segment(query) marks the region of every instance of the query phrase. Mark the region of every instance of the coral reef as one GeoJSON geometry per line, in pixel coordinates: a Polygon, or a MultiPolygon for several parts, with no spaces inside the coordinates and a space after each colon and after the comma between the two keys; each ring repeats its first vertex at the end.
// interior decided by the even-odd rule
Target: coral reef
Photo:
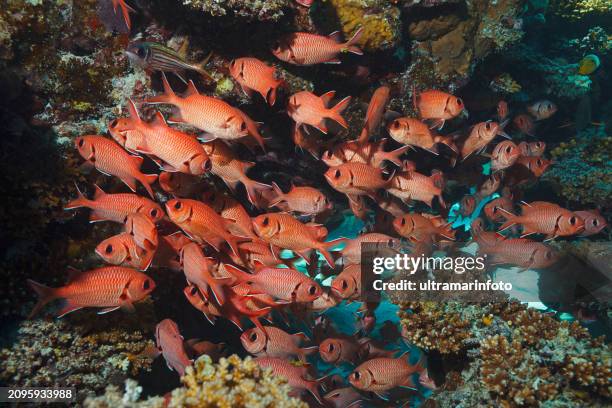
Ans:
{"type": "Polygon", "coordinates": [[[568,47],[573,48],[584,54],[592,53],[594,52],[600,54],[600,55],[609,53],[612,49],[612,35],[606,32],[604,28],[598,26],[590,28],[586,35],[581,38],[572,39],[567,42],[568,47]]]}
{"type": "Polygon", "coordinates": [[[121,394],[116,386],[108,387],[104,395],[86,400],[84,406],[90,408],[131,407],[157,407],[161,406],[176,407],[224,408],[243,407],[265,408],[270,407],[307,408],[307,404],[295,398],[289,397],[290,387],[286,384],[286,380],[272,375],[270,369],[261,369],[249,356],[243,360],[236,355],[221,358],[218,364],[214,364],[208,355],[203,355],[195,361],[193,366],[188,367],[185,375],[182,379],[183,386],[176,389],[166,396],[166,404],[162,405],[163,400],[158,397],[153,397],[143,401],[138,401],[140,392],[137,385],[133,382],[126,382],[125,393],[121,394]]]}
{"type": "Polygon", "coordinates": [[[102,316],[97,316],[92,312],[84,312],[59,320],[32,320],[21,322],[16,334],[17,340],[11,347],[0,350],[0,379],[5,383],[33,387],[75,387],[77,391],[77,401],[82,401],[89,395],[101,392],[110,383],[120,383],[129,376],[135,376],[142,370],[147,370],[152,362],[149,358],[141,354],[147,346],[152,346],[151,335],[155,319],[152,313],[152,303],[138,305],[138,314],[130,315],[124,313],[102,316]]]}
{"type": "Polygon", "coordinates": [[[589,401],[589,406],[605,406],[612,396],[612,388],[608,380],[612,372],[612,352],[602,338],[593,338],[577,323],[560,322],[552,317],[517,303],[511,302],[479,305],[468,305],[456,303],[421,303],[403,304],[400,316],[405,326],[402,335],[409,341],[445,355],[452,361],[454,355],[465,354],[471,362],[459,372],[455,370],[446,374],[446,383],[430,397],[424,406],[456,406],[459,402],[464,406],[478,406],[480,401],[493,399],[497,405],[507,407],[532,406],[545,406],[544,401],[553,399],[560,406],[578,406],[587,395],[598,395],[599,399],[589,401]],[[442,321],[442,326],[435,326],[435,321],[442,321]],[[434,330],[429,329],[433,323],[434,330]]]}
{"type": "Polygon", "coordinates": [[[401,29],[400,10],[389,2],[377,0],[330,0],[329,3],[340,23],[343,32],[346,38],[350,38],[359,27],[363,27],[363,33],[361,39],[358,44],[365,52],[371,52],[394,49],[398,46],[401,39],[401,29]]]}
{"type": "Polygon", "coordinates": [[[241,17],[249,20],[270,21],[276,21],[284,15],[284,10],[289,6],[290,0],[192,0],[180,0],[182,4],[189,7],[209,14],[213,16],[225,16],[229,14],[241,17]]]}
{"type": "Polygon", "coordinates": [[[612,4],[606,0],[550,0],[549,12],[565,19],[572,20],[577,20],[582,19],[590,15],[609,15],[612,11],[612,4]]]}
{"type": "Polygon", "coordinates": [[[544,180],[552,182],[559,193],[568,200],[581,203],[583,205],[593,205],[600,208],[605,208],[612,201],[612,174],[609,170],[611,157],[610,156],[612,137],[608,135],[602,127],[592,127],[581,132],[567,142],[562,142],[555,148],[551,152],[555,164],[548,173],[544,174],[544,180]]]}

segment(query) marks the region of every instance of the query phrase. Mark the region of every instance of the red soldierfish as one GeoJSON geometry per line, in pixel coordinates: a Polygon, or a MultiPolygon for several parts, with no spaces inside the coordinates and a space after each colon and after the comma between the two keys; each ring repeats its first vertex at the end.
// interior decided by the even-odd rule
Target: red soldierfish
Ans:
{"type": "Polygon", "coordinates": [[[363,32],[363,28],[359,28],[353,35],[351,39],[343,44],[341,32],[335,32],[327,36],[320,35],[303,32],[291,33],[275,43],[272,49],[272,53],[279,59],[285,62],[296,65],[311,65],[323,63],[340,63],[338,54],[350,52],[361,56],[363,53],[355,44],[359,41],[363,32]]]}
{"type": "Polygon", "coordinates": [[[505,140],[496,145],[492,152],[491,157],[491,171],[497,171],[505,169],[513,165],[517,161],[520,156],[520,151],[518,147],[513,142],[509,140],[505,140]]]}
{"type": "Polygon", "coordinates": [[[199,201],[187,199],[171,199],[166,204],[166,210],[170,219],[190,237],[199,243],[207,243],[218,251],[220,250],[222,242],[226,241],[235,254],[239,254],[237,246],[239,238],[232,235],[229,230],[230,221],[226,220],[219,215],[211,208],[205,204],[199,201]]]}
{"type": "Polygon", "coordinates": [[[290,334],[274,326],[264,326],[265,332],[258,328],[253,328],[244,332],[240,337],[243,346],[249,353],[259,357],[275,357],[279,358],[290,359],[297,356],[302,362],[306,362],[306,356],[317,351],[317,347],[300,348],[301,343],[308,339],[304,333],[290,334]]]}
{"type": "Polygon", "coordinates": [[[183,337],[180,333],[178,326],[175,322],[170,319],[165,319],[157,324],[155,336],[156,340],[156,346],[163,356],[169,369],[174,370],[182,377],[185,373],[185,368],[193,363],[191,362],[187,354],[184,344],[183,337]]]}
{"type": "Polygon", "coordinates": [[[461,150],[461,158],[464,160],[474,153],[483,151],[490,142],[498,135],[508,138],[510,137],[502,130],[506,123],[500,124],[496,122],[489,121],[485,122],[481,122],[473,126],[467,138],[463,143],[461,150]]]}
{"type": "Polygon", "coordinates": [[[277,88],[283,84],[284,81],[276,78],[276,69],[267,65],[263,62],[255,58],[251,58],[245,57],[232,60],[229,65],[229,70],[230,74],[240,85],[244,93],[250,97],[252,97],[253,90],[257,92],[272,106],[276,103],[277,88]]]}
{"type": "Polygon", "coordinates": [[[319,353],[323,361],[327,363],[337,365],[345,362],[354,364],[358,357],[359,344],[354,339],[346,337],[348,338],[328,338],[319,344],[319,353]]]}
{"type": "Polygon", "coordinates": [[[149,103],[170,104],[174,106],[178,109],[178,114],[168,119],[172,122],[185,122],[205,132],[221,139],[234,140],[247,136],[248,133],[247,124],[237,110],[221,99],[199,94],[192,81],[190,81],[186,94],[183,98],[176,95],[170,86],[164,73],[163,76],[164,94],[148,98],[144,102],[149,103]]]}
{"type": "Polygon", "coordinates": [[[532,117],[527,114],[519,114],[514,118],[513,123],[517,129],[523,133],[533,137],[534,135],[535,126],[532,117]]]}
{"type": "Polygon", "coordinates": [[[482,239],[478,240],[479,249],[478,254],[487,254],[487,262],[491,265],[510,265],[517,266],[525,270],[531,268],[546,268],[555,263],[558,259],[558,255],[549,247],[543,243],[524,238],[511,238],[505,239],[501,237],[499,239],[484,241],[482,239]]]}
{"type": "Polygon", "coordinates": [[[361,295],[361,264],[349,264],[344,267],[341,273],[334,278],[331,284],[331,293],[343,300],[358,300],[361,295]]]}
{"type": "Polygon", "coordinates": [[[95,252],[107,263],[114,265],[121,265],[135,268],[144,272],[149,267],[155,254],[155,251],[144,249],[137,245],[132,235],[125,232],[111,237],[104,240],[96,247],[95,252]]]}
{"type": "Polygon", "coordinates": [[[58,288],[52,288],[28,279],[28,284],[37,293],[39,300],[29,317],[33,316],[45,305],[55,299],[62,299],[64,303],[58,314],[59,318],[73,311],[86,307],[94,307],[103,308],[97,313],[101,314],[110,312],[120,308],[128,310],[134,310],[133,304],[143,299],[155,289],[155,282],[146,275],[133,269],[117,266],[109,266],[83,272],[74,271],[68,284],[58,288]]]}
{"type": "Polygon", "coordinates": [[[393,225],[397,232],[403,237],[416,242],[426,243],[436,241],[435,237],[438,236],[451,240],[455,239],[455,232],[451,229],[450,225],[443,220],[441,216],[432,216],[428,214],[420,214],[414,213],[412,214],[407,214],[394,220],[393,225]]]}
{"type": "Polygon", "coordinates": [[[78,194],[78,198],[69,202],[65,208],[66,210],[84,207],[90,208],[92,211],[90,215],[90,222],[107,221],[111,221],[123,223],[129,213],[140,213],[145,215],[150,218],[153,222],[158,222],[163,218],[164,214],[160,206],[149,199],[130,193],[106,194],[100,187],[96,185],[94,199],[92,200],[87,199],[77,187],[78,194]]]}
{"type": "Polygon", "coordinates": [[[283,193],[276,183],[273,183],[273,187],[277,197],[271,202],[270,201],[269,206],[276,206],[281,203],[285,203],[290,211],[294,211],[306,215],[315,215],[330,209],[334,206],[333,205],[322,192],[315,188],[306,186],[296,186],[292,185],[291,189],[288,193],[283,193]]]}
{"type": "Polygon", "coordinates": [[[392,182],[392,177],[386,177],[384,172],[379,168],[373,167],[367,164],[353,162],[349,162],[338,166],[330,167],[324,175],[329,184],[335,189],[340,192],[349,195],[373,195],[379,189],[387,188],[392,182]]]}
{"type": "Polygon", "coordinates": [[[161,113],[157,113],[152,123],[144,122],[140,117],[134,103],[130,100],[128,104],[128,109],[130,113],[130,118],[122,121],[116,120],[109,125],[115,132],[136,131],[143,136],[137,145],[128,147],[126,142],[127,149],[152,156],[164,171],[175,172],[197,175],[201,175],[210,170],[211,162],[203,148],[195,136],[184,133],[167,125],[161,113]]]}
{"type": "Polygon", "coordinates": [[[454,118],[458,116],[465,111],[465,106],[461,98],[456,97],[448,93],[436,90],[427,90],[419,93],[415,89],[413,92],[413,100],[414,106],[423,120],[433,120],[435,127],[442,128],[446,120],[454,118]]]}
{"type": "Polygon", "coordinates": [[[258,267],[253,274],[247,273],[231,265],[225,264],[225,269],[235,277],[237,283],[251,282],[254,290],[268,294],[279,300],[286,302],[297,302],[301,303],[314,301],[321,295],[322,291],[321,287],[313,280],[304,274],[294,269],[286,268],[258,267]]]}
{"type": "Polygon", "coordinates": [[[136,181],[138,181],[145,187],[151,198],[155,198],[150,185],[157,179],[157,174],[147,175],[143,174],[140,170],[143,161],[142,157],[131,155],[113,141],[102,136],[94,135],[79,136],[75,139],[75,143],[80,155],[90,164],[104,174],[115,176],[125,183],[132,191],[136,191],[136,181]]]}
{"type": "Polygon", "coordinates": [[[424,369],[420,362],[415,365],[411,365],[405,357],[395,358],[378,357],[367,361],[358,366],[349,376],[349,382],[356,388],[363,391],[373,392],[377,394],[382,394],[393,388],[403,386],[403,387],[416,388],[411,376],[415,373],[421,373],[424,369]]]}
{"type": "Polygon", "coordinates": [[[327,107],[335,95],[335,91],[330,91],[320,96],[320,97],[308,91],[302,91],[290,96],[288,103],[287,110],[290,117],[296,122],[296,126],[307,125],[313,126],[326,135],[328,130],[324,119],[330,119],[336,122],[346,129],[348,124],[341,114],[348,106],[351,100],[350,96],[344,98],[334,106],[330,108],[327,107]]]}
{"type": "Polygon", "coordinates": [[[320,236],[321,228],[311,225],[306,225],[302,223],[289,214],[283,213],[270,213],[260,215],[253,219],[253,223],[255,231],[260,238],[269,243],[278,247],[288,249],[294,252],[309,262],[308,254],[312,250],[318,250],[324,257],[329,265],[334,265],[334,260],[329,251],[330,248],[344,241],[343,237],[329,242],[323,242],[320,236]]]}
{"type": "Polygon", "coordinates": [[[230,284],[233,280],[231,277],[221,278],[214,276],[213,272],[216,262],[213,258],[209,258],[205,257],[200,246],[196,242],[191,242],[181,248],[179,253],[180,257],[180,261],[188,283],[197,286],[202,294],[207,294],[209,286],[219,306],[223,305],[225,301],[224,292],[222,286],[230,284]]]}
{"type": "Polygon", "coordinates": [[[307,379],[308,373],[306,366],[297,366],[285,359],[269,357],[259,357],[254,360],[261,368],[271,368],[274,375],[287,378],[289,386],[294,390],[289,394],[298,396],[306,390],[310,392],[321,405],[322,402],[319,392],[319,380],[311,380],[307,379]]]}
{"type": "Polygon", "coordinates": [[[522,215],[515,215],[509,212],[502,210],[507,221],[501,227],[500,231],[506,230],[512,226],[518,224],[522,226],[523,230],[521,238],[536,233],[546,234],[548,240],[560,236],[569,236],[581,232],[584,228],[584,220],[578,215],[553,203],[539,201],[530,203],[522,203],[521,207],[522,211],[522,215]]]}
{"type": "Polygon", "coordinates": [[[396,119],[389,124],[387,128],[391,137],[398,142],[410,146],[415,146],[426,150],[438,155],[438,143],[444,144],[457,153],[458,151],[452,136],[441,136],[433,133],[427,124],[416,118],[402,117],[396,119]]]}
{"type": "Polygon", "coordinates": [[[444,177],[441,172],[434,170],[429,177],[415,171],[403,171],[395,175],[387,189],[390,194],[400,199],[406,203],[408,203],[412,200],[420,201],[432,206],[433,197],[437,197],[441,206],[446,207],[442,195],[444,184],[444,177]]]}
{"type": "Polygon", "coordinates": [[[390,99],[390,88],[386,86],[381,86],[375,90],[370,100],[365,117],[364,127],[357,141],[360,144],[366,143],[368,139],[377,132],[382,122],[384,114],[390,99]]]}
{"type": "Polygon", "coordinates": [[[523,141],[518,144],[518,146],[521,152],[522,156],[541,157],[544,152],[546,147],[546,143],[542,141],[531,142],[527,142],[523,141]]]}
{"type": "Polygon", "coordinates": [[[527,107],[527,111],[534,117],[536,121],[547,119],[554,115],[557,110],[557,106],[553,102],[546,100],[540,100],[542,101],[537,101],[533,103],[527,107]]]}
{"type": "Polygon", "coordinates": [[[606,219],[602,216],[598,210],[590,210],[588,211],[575,211],[575,215],[576,214],[584,220],[584,231],[579,236],[589,236],[597,234],[604,229],[607,225],[606,219]]]}

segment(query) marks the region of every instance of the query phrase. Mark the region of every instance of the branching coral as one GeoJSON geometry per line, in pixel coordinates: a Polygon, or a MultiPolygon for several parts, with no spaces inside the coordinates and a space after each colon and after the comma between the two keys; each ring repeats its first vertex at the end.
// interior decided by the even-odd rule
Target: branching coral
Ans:
{"type": "Polygon", "coordinates": [[[82,312],[61,320],[32,320],[23,322],[17,331],[18,339],[11,347],[0,351],[0,378],[4,383],[35,387],[77,387],[77,400],[82,401],[89,393],[102,391],[113,380],[124,378],[128,375],[135,375],[142,370],[150,367],[150,359],[141,355],[142,351],[148,346],[152,346],[149,333],[152,329],[153,317],[147,319],[152,323],[146,323],[147,310],[151,305],[139,305],[138,314],[130,315],[117,313],[112,316],[98,316],[91,312],[82,312]]]}
{"type": "Polygon", "coordinates": [[[307,404],[296,398],[289,397],[290,388],[285,379],[273,376],[269,369],[261,369],[249,356],[242,361],[237,355],[233,355],[228,358],[221,358],[218,364],[213,364],[209,356],[203,355],[195,361],[193,366],[188,367],[185,375],[182,379],[183,386],[173,390],[171,394],[166,397],[166,403],[162,405],[163,400],[157,396],[144,401],[138,401],[139,393],[136,383],[126,381],[126,391],[122,396],[117,387],[109,387],[104,395],[94,398],[90,398],[85,401],[85,406],[89,408],[132,407],[144,408],[164,406],[173,407],[224,408],[278,408],[307,408],[307,404]]]}
{"type": "Polygon", "coordinates": [[[612,3],[608,0],[551,0],[549,8],[550,12],[558,16],[571,20],[578,20],[590,15],[604,15],[612,13],[612,3]]]}

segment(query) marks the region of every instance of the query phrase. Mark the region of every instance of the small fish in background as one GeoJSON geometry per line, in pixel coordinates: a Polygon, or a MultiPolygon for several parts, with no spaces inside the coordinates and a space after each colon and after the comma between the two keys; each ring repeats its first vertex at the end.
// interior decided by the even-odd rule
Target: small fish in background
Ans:
{"type": "Polygon", "coordinates": [[[158,43],[152,42],[144,42],[140,41],[129,44],[125,52],[131,63],[149,72],[153,72],[157,71],[167,73],[172,72],[182,81],[187,84],[186,80],[181,74],[186,71],[194,71],[200,74],[206,79],[213,79],[209,73],[204,68],[213,53],[209,54],[201,63],[189,63],[187,60],[187,50],[189,42],[185,39],[180,49],[176,51],[168,47],[158,43]]]}
{"type": "Polygon", "coordinates": [[[430,129],[428,125],[417,118],[402,117],[394,120],[386,127],[390,136],[397,142],[405,145],[418,147],[437,155],[439,154],[437,144],[440,143],[445,145],[455,152],[458,151],[452,136],[443,136],[435,134],[430,129]]]}
{"type": "Polygon", "coordinates": [[[346,129],[348,125],[346,121],[340,114],[348,107],[351,99],[350,96],[344,98],[334,106],[328,109],[328,106],[335,95],[335,91],[329,91],[319,97],[308,91],[302,91],[290,96],[287,107],[287,113],[295,122],[297,126],[308,125],[314,127],[326,135],[329,132],[324,120],[329,119],[334,121],[346,129]]]}
{"type": "Polygon", "coordinates": [[[277,89],[284,84],[284,80],[276,78],[276,69],[267,65],[263,62],[255,58],[249,58],[245,57],[232,60],[229,65],[229,70],[230,74],[239,84],[242,90],[247,96],[252,97],[253,91],[258,92],[271,107],[275,104],[277,96],[277,89]]]}
{"type": "Polygon", "coordinates": [[[213,361],[217,361],[226,354],[226,347],[225,343],[211,343],[213,342],[197,339],[191,339],[184,342],[184,345],[188,355],[192,358],[196,358],[204,354],[210,356],[213,361]]]}
{"type": "Polygon", "coordinates": [[[491,172],[499,171],[510,167],[517,161],[520,156],[520,150],[516,144],[509,140],[505,140],[496,145],[491,154],[491,172]]]}
{"type": "Polygon", "coordinates": [[[485,241],[481,239],[478,242],[478,255],[487,255],[487,264],[491,266],[506,265],[516,266],[521,268],[521,272],[530,268],[541,269],[549,267],[558,261],[558,254],[551,248],[541,242],[535,241],[525,238],[500,238],[498,239],[485,241]]]}
{"type": "Polygon", "coordinates": [[[314,2],[314,0],[295,0],[296,3],[302,6],[307,7],[311,7],[314,2]]]}
{"type": "Polygon", "coordinates": [[[496,172],[487,177],[483,183],[479,187],[477,191],[476,196],[480,199],[484,198],[494,193],[500,188],[502,180],[502,172],[496,172]]]}
{"type": "Polygon", "coordinates": [[[333,389],[323,396],[323,399],[328,403],[334,408],[358,408],[362,407],[361,402],[369,400],[361,394],[353,387],[344,387],[340,388],[333,389]]]}
{"type": "Polygon", "coordinates": [[[112,140],[100,135],[86,135],[75,138],[75,144],[80,155],[86,160],[86,164],[95,168],[103,174],[116,176],[128,186],[132,191],[136,192],[136,181],[139,181],[147,191],[152,199],[156,199],[151,186],[157,179],[157,174],[143,174],[140,170],[143,161],[143,157],[131,155],[112,140]]]}
{"type": "Polygon", "coordinates": [[[507,122],[505,121],[501,123],[490,121],[478,123],[472,127],[468,136],[463,143],[461,147],[461,161],[465,160],[473,154],[478,154],[484,151],[490,142],[498,135],[510,140],[510,135],[505,133],[504,129],[507,122]]]}
{"type": "Polygon", "coordinates": [[[462,114],[468,115],[462,99],[448,93],[436,90],[427,90],[419,93],[413,88],[413,102],[415,110],[418,112],[422,120],[432,121],[432,126],[441,129],[444,125],[446,120],[452,119],[462,114]]]}
{"type": "Polygon", "coordinates": [[[584,220],[584,231],[578,236],[591,236],[597,234],[607,227],[607,223],[606,220],[597,209],[596,210],[580,211],[576,211],[575,213],[584,220]]]}
{"type": "Polygon", "coordinates": [[[138,213],[127,214],[124,224],[124,231],[132,236],[136,245],[146,250],[155,252],[158,245],[158,234],[156,226],[147,216],[138,213]]]}
{"type": "Polygon", "coordinates": [[[177,172],[170,172],[162,171],[158,178],[158,182],[162,190],[177,197],[184,198],[191,198],[202,192],[205,188],[205,181],[199,177],[189,174],[177,172]]]}
{"type": "MultiPolygon", "coordinates": [[[[358,352],[360,360],[363,361],[374,358],[381,357],[393,357],[399,350],[388,350],[383,348],[383,344],[372,339],[368,337],[362,337],[358,340],[359,346],[359,350],[358,352]]],[[[399,332],[398,337],[399,339],[399,332]]]]}
{"type": "Polygon", "coordinates": [[[217,192],[213,190],[207,190],[202,195],[202,201],[209,205],[211,208],[225,219],[230,221],[228,229],[233,235],[246,238],[257,239],[256,235],[253,230],[252,220],[245,208],[240,203],[231,196],[217,192]]]}
{"type": "Polygon", "coordinates": [[[31,288],[35,291],[39,298],[37,303],[28,318],[35,316],[45,305],[54,300],[61,299],[63,303],[56,317],[61,317],[71,312],[84,308],[92,307],[101,308],[97,314],[104,314],[121,308],[127,311],[134,311],[133,304],[145,298],[155,289],[155,282],[149,277],[143,273],[130,268],[118,266],[107,266],[83,272],[72,270],[69,276],[69,281],[64,287],[52,288],[29,279],[27,281],[31,288]]]}
{"type": "Polygon", "coordinates": [[[375,244],[377,249],[377,256],[394,256],[399,252],[400,240],[389,235],[381,233],[366,233],[360,235],[353,239],[348,240],[344,248],[341,250],[342,258],[344,265],[357,264],[361,264],[361,247],[363,243],[375,244]]]}
{"type": "Polygon", "coordinates": [[[359,300],[361,293],[361,266],[358,264],[350,264],[345,266],[341,273],[336,276],[332,281],[331,286],[331,294],[336,297],[343,300],[354,301],[359,300]]]}
{"type": "Polygon", "coordinates": [[[527,110],[534,118],[537,121],[544,120],[549,118],[553,116],[557,111],[557,105],[552,102],[548,100],[540,100],[528,105],[527,110]]]}
{"type": "Polygon", "coordinates": [[[598,69],[601,64],[600,58],[594,54],[589,54],[584,57],[578,64],[577,72],[581,75],[590,75],[598,69]]]}
{"type": "Polygon", "coordinates": [[[389,102],[390,96],[390,88],[387,86],[381,86],[375,90],[370,100],[366,113],[363,130],[356,142],[363,144],[372,136],[376,134],[383,120],[383,116],[389,102]]]}
{"type": "Polygon", "coordinates": [[[541,157],[531,156],[526,157],[522,155],[516,162],[517,164],[525,167],[537,178],[541,177],[548,168],[552,163],[552,161],[541,157]]]}
{"type": "Polygon", "coordinates": [[[483,210],[487,219],[493,222],[501,222],[505,220],[504,213],[503,215],[502,210],[510,212],[514,211],[514,206],[513,202],[510,198],[504,197],[499,197],[489,202],[484,206],[483,210]]]}
{"type": "Polygon", "coordinates": [[[444,208],[446,205],[442,195],[445,184],[444,175],[436,169],[432,170],[431,176],[427,176],[412,170],[407,169],[395,174],[386,191],[390,194],[400,199],[405,203],[409,203],[414,200],[422,202],[426,204],[431,208],[433,204],[433,198],[437,197],[439,204],[444,208]]]}
{"type": "Polygon", "coordinates": [[[246,351],[258,357],[274,357],[287,359],[298,357],[301,362],[307,362],[307,356],[314,353],[318,350],[317,346],[301,348],[300,344],[309,340],[304,333],[300,333],[290,334],[274,326],[264,326],[265,332],[258,328],[253,328],[246,331],[240,336],[240,340],[246,351]]]}
{"type": "Polygon", "coordinates": [[[157,352],[163,356],[169,369],[177,372],[182,377],[185,373],[186,367],[191,365],[192,361],[189,357],[186,350],[183,337],[180,333],[178,326],[172,319],[165,319],[157,324],[155,334],[157,352]]]}
{"type": "Polygon", "coordinates": [[[428,243],[437,241],[436,237],[441,237],[450,240],[455,240],[455,232],[447,222],[440,216],[434,216],[430,214],[424,214],[412,213],[396,218],[393,223],[395,230],[403,237],[417,243],[428,243]]]}
{"type": "Polygon", "coordinates": [[[215,276],[214,271],[217,261],[213,258],[207,258],[204,254],[201,247],[196,242],[190,242],[182,247],[179,252],[180,262],[188,284],[197,286],[201,293],[208,295],[209,288],[212,293],[216,302],[221,306],[225,303],[224,292],[222,286],[231,284],[233,280],[231,277],[219,277],[215,276]]]}
{"type": "Polygon", "coordinates": [[[520,132],[529,136],[535,137],[535,125],[533,120],[531,116],[527,114],[518,114],[513,120],[513,124],[520,132]]]}
{"type": "Polygon", "coordinates": [[[542,141],[531,142],[527,142],[523,141],[518,144],[518,148],[520,149],[522,156],[539,157],[543,154],[546,148],[546,143],[542,141]]]}
{"type": "Polygon", "coordinates": [[[356,317],[357,321],[356,322],[357,333],[363,336],[367,335],[373,331],[376,325],[376,317],[374,313],[370,311],[367,311],[362,314],[357,314],[356,317]]]}
{"type": "Polygon", "coordinates": [[[393,178],[386,174],[380,169],[366,164],[354,162],[349,162],[338,166],[330,167],[324,175],[329,185],[338,191],[349,196],[354,195],[358,196],[363,195],[373,195],[378,190],[390,186],[393,178]]]}
{"type": "Polygon", "coordinates": [[[364,55],[360,48],[356,46],[360,39],[363,32],[363,28],[359,28],[347,42],[342,42],[342,34],[338,31],[326,36],[302,32],[298,32],[290,34],[282,38],[272,46],[272,53],[279,59],[285,62],[296,65],[313,65],[323,63],[339,64],[341,62],[337,55],[344,53],[351,53],[359,55],[364,55]]]}
{"type": "Polygon", "coordinates": [[[508,117],[509,113],[509,107],[507,102],[503,100],[502,100],[498,102],[496,110],[498,121],[502,122],[508,117]]]}

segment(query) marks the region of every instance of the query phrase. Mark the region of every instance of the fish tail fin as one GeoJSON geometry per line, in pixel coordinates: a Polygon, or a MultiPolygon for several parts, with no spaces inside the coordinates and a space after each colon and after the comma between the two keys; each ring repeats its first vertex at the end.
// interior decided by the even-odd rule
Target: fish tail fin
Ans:
{"type": "Polygon", "coordinates": [[[406,152],[407,150],[411,148],[408,144],[399,148],[389,152],[384,153],[384,158],[387,160],[400,167],[402,166],[402,161],[400,160],[400,156],[406,152]]]}
{"type": "Polygon", "coordinates": [[[35,306],[27,318],[29,319],[33,318],[45,305],[56,298],[55,289],[42,284],[35,281],[31,279],[28,279],[27,282],[30,287],[35,291],[38,297],[38,300],[35,306]]]}
{"type": "Polygon", "coordinates": [[[500,207],[497,207],[500,212],[501,210],[502,216],[506,218],[506,220],[501,226],[499,232],[501,232],[517,224],[516,215],[505,209],[500,207]]]}
{"type": "Polygon", "coordinates": [[[238,257],[240,257],[240,253],[238,247],[239,242],[244,242],[250,240],[245,238],[236,236],[233,235],[228,233],[228,234],[225,238],[226,241],[230,247],[233,253],[238,257]]]}
{"type": "Polygon", "coordinates": [[[78,208],[83,207],[88,207],[91,202],[82,192],[79,188],[77,184],[75,182],[75,186],[77,191],[78,197],[75,199],[69,202],[68,203],[64,208],[65,210],[69,210],[78,208]]]}
{"type": "Polygon", "coordinates": [[[335,263],[335,259],[329,251],[329,249],[339,244],[347,241],[346,238],[341,237],[328,242],[323,242],[318,249],[323,256],[326,260],[330,267],[333,267],[335,263]]]}
{"type": "Polygon", "coordinates": [[[345,119],[340,115],[348,106],[351,100],[351,96],[347,96],[339,102],[333,107],[328,110],[328,118],[329,118],[335,121],[345,128],[345,129],[349,127],[345,119]]]}
{"type": "Polygon", "coordinates": [[[349,52],[358,55],[363,55],[363,51],[357,46],[354,44],[357,44],[360,40],[363,34],[363,27],[360,27],[353,35],[350,40],[345,43],[343,50],[345,52],[349,52]]]}
{"type": "Polygon", "coordinates": [[[209,80],[214,80],[214,79],[205,68],[204,68],[214,53],[211,51],[203,60],[193,66],[194,70],[204,77],[209,80]]]}
{"type": "Polygon", "coordinates": [[[307,385],[306,384],[306,389],[310,392],[320,405],[323,405],[323,401],[320,394],[319,390],[319,386],[324,378],[328,377],[327,376],[320,379],[314,380],[308,380],[304,379],[307,385]]]}
{"type": "Polygon", "coordinates": [[[284,200],[285,196],[285,195],[278,185],[277,186],[276,182],[272,182],[272,187],[276,196],[269,204],[269,207],[273,207],[277,205],[282,201],[284,200]]]}
{"type": "Polygon", "coordinates": [[[152,184],[157,180],[158,176],[157,174],[143,174],[140,181],[152,199],[156,199],[153,191],[151,185],[152,184]]]}
{"type": "Polygon", "coordinates": [[[241,283],[250,281],[252,279],[252,275],[232,265],[228,264],[224,264],[224,266],[225,270],[233,276],[234,276],[236,280],[235,284],[239,284],[241,283]]]}
{"type": "Polygon", "coordinates": [[[171,87],[164,72],[162,72],[162,81],[164,90],[163,94],[151,97],[146,98],[145,101],[146,103],[157,104],[169,104],[176,105],[179,99],[179,98],[175,93],[171,87]]]}
{"type": "Polygon", "coordinates": [[[247,193],[247,198],[255,207],[259,208],[260,206],[259,198],[262,191],[270,190],[272,188],[271,186],[254,180],[247,177],[245,177],[242,181],[243,184],[247,193]]]}

